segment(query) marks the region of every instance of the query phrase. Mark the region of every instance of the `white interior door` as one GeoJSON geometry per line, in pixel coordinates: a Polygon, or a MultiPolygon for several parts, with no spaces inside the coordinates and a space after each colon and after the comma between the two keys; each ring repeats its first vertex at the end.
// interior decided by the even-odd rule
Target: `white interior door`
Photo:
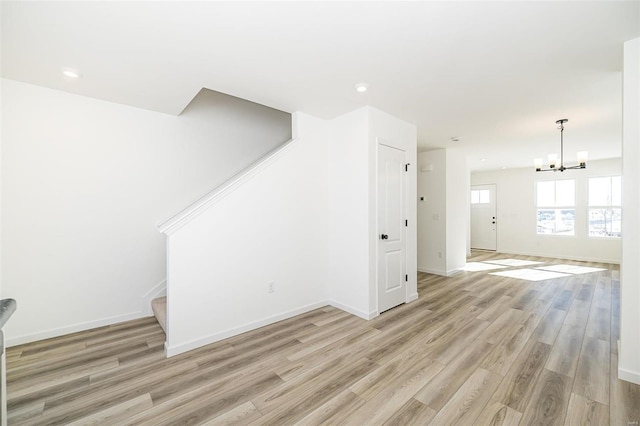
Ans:
{"type": "Polygon", "coordinates": [[[497,250],[497,227],[496,204],[496,185],[475,185],[471,187],[471,248],[489,250],[497,250]]]}
{"type": "Polygon", "coordinates": [[[407,278],[405,257],[406,225],[406,160],[405,151],[395,148],[380,144],[378,148],[378,256],[378,312],[382,312],[398,305],[406,302],[406,282],[407,278]]]}

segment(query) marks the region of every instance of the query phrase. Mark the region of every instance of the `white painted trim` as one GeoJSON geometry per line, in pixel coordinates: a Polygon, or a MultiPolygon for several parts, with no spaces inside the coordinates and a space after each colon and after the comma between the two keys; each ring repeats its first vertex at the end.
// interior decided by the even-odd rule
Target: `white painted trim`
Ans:
{"type": "Polygon", "coordinates": [[[346,312],[359,317],[366,320],[371,320],[379,315],[377,309],[368,313],[344,304],[332,300],[328,302],[331,306],[333,306],[346,312]]]}
{"type": "Polygon", "coordinates": [[[7,347],[18,345],[60,336],[68,334],[92,329],[105,326],[113,325],[119,323],[142,318],[149,316],[142,311],[105,318],[97,320],[74,324],[68,326],[47,330],[41,332],[9,338],[6,343],[7,347]]]}
{"type": "Polygon", "coordinates": [[[640,372],[636,372],[627,370],[619,367],[618,370],[618,378],[625,381],[640,385],[640,372]]]}
{"type": "Polygon", "coordinates": [[[290,311],[275,315],[230,329],[174,346],[169,346],[165,342],[165,348],[166,356],[169,357],[177,355],[227,338],[271,324],[283,320],[326,306],[327,302],[323,301],[298,308],[290,311]]]}
{"type": "Polygon", "coordinates": [[[448,277],[453,275],[461,271],[460,269],[455,269],[447,271],[441,270],[432,269],[428,268],[419,267],[416,269],[420,272],[421,272],[439,275],[448,277]]]}
{"type": "MultiPolygon", "coordinates": [[[[174,356],[205,345],[209,344],[249,331],[286,319],[329,305],[366,320],[370,320],[380,315],[377,310],[367,313],[340,303],[333,301],[324,301],[309,305],[269,317],[221,332],[200,338],[178,345],[172,347],[168,346],[168,342],[165,342],[165,353],[167,357],[174,356]]],[[[417,300],[417,292],[415,295],[417,300]]]]}
{"type": "Polygon", "coordinates": [[[167,284],[166,279],[161,282],[155,286],[142,296],[142,304],[141,311],[147,313],[147,316],[153,316],[153,312],[151,306],[151,302],[156,298],[166,296],[167,284]]]}
{"type": "Polygon", "coordinates": [[[418,267],[417,269],[419,273],[420,272],[434,274],[444,276],[446,275],[445,271],[437,269],[438,270],[434,269],[422,267],[418,267]]]}
{"type": "Polygon", "coordinates": [[[184,226],[222,199],[273,163],[287,150],[294,145],[295,140],[291,139],[278,147],[235,175],[175,215],[157,225],[158,230],[166,235],[170,235],[184,226]]]}
{"type": "Polygon", "coordinates": [[[407,298],[406,304],[414,301],[418,299],[419,296],[417,292],[412,294],[407,298]]]}

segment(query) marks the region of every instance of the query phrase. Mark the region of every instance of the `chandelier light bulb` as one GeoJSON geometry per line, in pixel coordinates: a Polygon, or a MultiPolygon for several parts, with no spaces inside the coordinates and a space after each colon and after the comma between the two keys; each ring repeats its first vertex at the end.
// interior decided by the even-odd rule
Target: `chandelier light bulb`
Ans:
{"type": "Polygon", "coordinates": [[[534,165],[537,171],[541,170],[543,163],[543,159],[541,158],[538,158],[534,159],[534,165]]]}
{"type": "Polygon", "coordinates": [[[580,165],[586,165],[586,163],[588,160],[588,152],[586,151],[581,151],[577,153],[577,160],[580,165]]]}

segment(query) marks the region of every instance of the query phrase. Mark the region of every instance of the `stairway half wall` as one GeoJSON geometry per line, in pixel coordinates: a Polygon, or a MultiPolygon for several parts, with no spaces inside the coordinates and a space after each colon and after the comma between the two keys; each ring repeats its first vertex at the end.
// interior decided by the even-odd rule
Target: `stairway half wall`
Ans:
{"type": "Polygon", "coordinates": [[[326,122],[297,112],[294,116],[295,140],[253,171],[249,177],[191,220],[177,228],[171,228],[168,234],[167,337],[166,350],[170,356],[325,305],[328,297],[325,293],[327,254],[327,139],[326,122]]]}

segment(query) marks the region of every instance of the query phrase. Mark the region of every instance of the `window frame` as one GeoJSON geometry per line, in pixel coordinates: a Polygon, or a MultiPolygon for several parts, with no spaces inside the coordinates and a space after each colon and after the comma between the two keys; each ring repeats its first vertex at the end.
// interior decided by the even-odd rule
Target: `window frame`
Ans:
{"type": "Polygon", "coordinates": [[[473,205],[484,205],[491,204],[490,193],[492,192],[488,189],[472,189],[470,192],[470,204],[473,205]],[[474,203],[474,192],[477,193],[478,197],[478,201],[474,203]],[[483,201],[483,194],[488,196],[488,201],[483,201]]]}
{"type": "Polygon", "coordinates": [[[535,181],[535,193],[536,231],[536,236],[555,237],[576,238],[577,236],[576,232],[577,212],[576,204],[577,182],[575,178],[567,178],[563,179],[548,179],[535,181]],[[550,233],[543,233],[539,232],[540,228],[539,213],[542,210],[553,210],[555,215],[563,211],[573,211],[573,228],[571,234],[554,232],[550,233]],[[573,204],[571,205],[557,203],[557,182],[571,181],[573,185],[573,204]],[[553,205],[539,205],[539,184],[552,182],[554,185],[553,205]]]}
{"type": "MultiPolygon", "coordinates": [[[[611,174],[613,175],[593,176],[587,177],[587,193],[586,208],[587,212],[586,229],[586,234],[587,238],[593,238],[599,240],[604,240],[608,239],[613,240],[621,240],[622,236],[622,225],[621,221],[622,211],[622,175],[618,174],[611,174]],[[592,235],[591,230],[591,210],[618,210],[620,213],[620,235],[592,235]],[[613,194],[613,178],[619,178],[620,182],[620,204],[613,204],[613,196],[610,197],[609,205],[591,204],[591,179],[602,179],[607,177],[609,180],[609,188],[610,194],[613,194]]],[[[613,225],[612,227],[612,233],[613,231],[613,225]]]]}

